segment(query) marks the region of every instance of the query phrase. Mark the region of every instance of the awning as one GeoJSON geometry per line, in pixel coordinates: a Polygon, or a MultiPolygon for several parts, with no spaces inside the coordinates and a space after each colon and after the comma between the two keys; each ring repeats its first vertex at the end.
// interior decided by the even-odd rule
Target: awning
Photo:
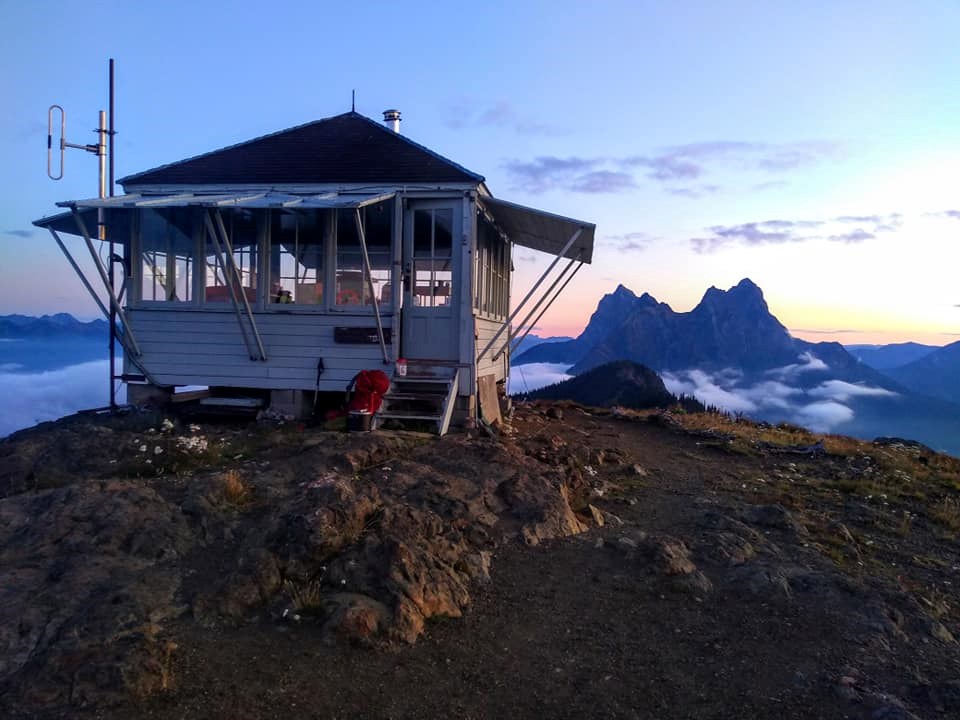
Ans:
{"type": "MultiPolygon", "coordinates": [[[[68,211],[39,219],[33,222],[35,226],[52,230],[61,233],[81,235],[72,212],[68,211]]],[[[105,211],[105,223],[109,232],[113,235],[115,242],[122,243],[130,238],[130,214],[113,209],[105,211]]],[[[95,234],[98,222],[98,210],[90,208],[79,209],[81,218],[89,230],[95,234]]]]}
{"type": "MultiPolygon", "coordinates": [[[[112,222],[126,224],[128,214],[120,210],[179,207],[275,209],[319,209],[360,208],[390,199],[395,196],[395,192],[379,193],[339,193],[333,192],[310,195],[300,195],[272,192],[249,192],[217,194],[182,193],[159,195],[151,195],[135,193],[111,197],[64,201],[56,204],[61,207],[70,208],[71,212],[62,213],[35,221],[33,225],[71,234],[79,234],[72,212],[73,208],[78,210],[89,227],[95,227],[97,222],[96,210],[107,209],[108,224],[112,222]]],[[[129,237],[118,229],[114,234],[122,237],[129,237]]]]}
{"type": "Polygon", "coordinates": [[[492,217],[495,223],[515,244],[559,256],[576,230],[582,231],[576,241],[562,256],[587,263],[591,262],[596,228],[594,224],[561,216],[502,200],[489,197],[482,197],[477,200],[492,217]]]}

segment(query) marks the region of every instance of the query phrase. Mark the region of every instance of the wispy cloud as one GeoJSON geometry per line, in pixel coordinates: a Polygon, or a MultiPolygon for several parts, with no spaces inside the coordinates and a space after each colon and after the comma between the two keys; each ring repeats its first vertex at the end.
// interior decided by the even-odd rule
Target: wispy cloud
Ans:
{"type": "Polygon", "coordinates": [[[755,184],[751,190],[760,192],[763,191],[786,187],[790,184],[783,180],[773,180],[755,184]]]}
{"type": "Polygon", "coordinates": [[[716,251],[726,246],[737,244],[751,246],[770,245],[818,240],[851,244],[875,239],[879,234],[897,231],[903,224],[903,217],[898,212],[883,215],[841,216],[825,220],[772,220],[731,225],[717,225],[705,228],[710,232],[709,236],[693,238],[689,241],[695,251],[702,254],[716,251]],[[861,225],[848,230],[850,224],[861,225]]]}
{"type": "Polygon", "coordinates": [[[807,372],[828,370],[827,364],[819,358],[808,352],[799,354],[798,362],[781,367],[769,370],[766,374],[785,380],[807,372]]]}
{"type": "Polygon", "coordinates": [[[624,164],[648,168],[647,177],[657,181],[686,180],[698,178],[719,167],[768,173],[780,173],[814,164],[837,155],[840,149],[839,144],[823,141],[814,141],[787,143],[768,143],[737,141],[711,141],[671,146],[652,156],[633,156],[624,159],[624,164]]]}
{"type": "Polygon", "coordinates": [[[616,193],[636,187],[633,177],[629,173],[607,170],[599,170],[586,173],[575,177],[567,188],[575,192],[596,194],[605,193],[616,193]]]}
{"type": "MultiPolygon", "coordinates": [[[[576,192],[596,193],[621,192],[638,186],[635,171],[647,180],[663,186],[664,191],[675,196],[697,199],[716,193],[721,188],[716,184],[703,181],[705,177],[720,170],[745,173],[780,174],[824,161],[839,154],[839,145],[823,141],[800,142],[779,144],[738,141],[712,141],[671,146],[650,153],[608,157],[574,158],[542,156],[530,161],[515,159],[507,161],[504,166],[522,188],[531,192],[542,192],[553,189],[564,189],[576,192]],[[577,161],[581,166],[571,167],[571,161],[577,161]]],[[[464,127],[468,122],[491,125],[508,125],[514,122],[515,115],[508,104],[500,103],[483,111],[458,115],[452,127],[464,127]]],[[[762,184],[768,187],[782,186],[785,182],[778,179],[762,184]]]]}
{"type": "Polygon", "coordinates": [[[34,232],[33,230],[23,229],[12,229],[4,231],[4,234],[11,236],[25,239],[33,236],[34,232]]]}
{"type": "Polygon", "coordinates": [[[617,250],[625,252],[641,251],[647,249],[650,244],[659,238],[640,231],[636,231],[617,235],[604,235],[601,241],[617,250]]]}
{"type": "Polygon", "coordinates": [[[666,188],[666,192],[672,195],[694,199],[699,199],[703,197],[717,193],[720,189],[719,185],[705,184],[686,187],[676,187],[666,188]]]}
{"type": "Polygon", "coordinates": [[[572,190],[574,187],[589,183],[588,176],[594,173],[602,161],[598,159],[571,157],[540,156],[530,161],[513,160],[505,163],[504,168],[512,175],[515,182],[525,190],[536,193],[557,189],[572,190]]]}
{"type": "Polygon", "coordinates": [[[476,103],[466,99],[462,99],[451,107],[445,123],[449,128],[457,130],[469,127],[495,127],[508,128],[523,135],[542,134],[557,134],[558,128],[522,115],[510,102],[500,99],[491,104],[476,103]]]}
{"type": "Polygon", "coordinates": [[[859,228],[850,232],[834,235],[830,235],[827,239],[833,242],[853,243],[857,243],[877,238],[875,234],[867,232],[859,228]]]}
{"type": "Polygon", "coordinates": [[[840,380],[829,380],[822,383],[817,387],[807,391],[810,396],[823,398],[844,403],[854,397],[895,397],[896,393],[883,388],[851,383],[840,380]]]}
{"type": "Polygon", "coordinates": [[[926,213],[926,216],[931,217],[939,217],[960,220],[960,210],[947,210],[939,212],[926,213]]]}

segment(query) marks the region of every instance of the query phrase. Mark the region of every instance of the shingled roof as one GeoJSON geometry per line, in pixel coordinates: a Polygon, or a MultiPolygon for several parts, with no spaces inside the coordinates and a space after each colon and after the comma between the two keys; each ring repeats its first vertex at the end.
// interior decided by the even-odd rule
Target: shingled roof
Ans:
{"type": "Polygon", "coordinates": [[[349,112],[281,131],[208,153],[125,177],[118,181],[124,185],[183,184],[240,184],[365,183],[388,184],[463,182],[478,183],[485,179],[357,112],[349,112]]]}

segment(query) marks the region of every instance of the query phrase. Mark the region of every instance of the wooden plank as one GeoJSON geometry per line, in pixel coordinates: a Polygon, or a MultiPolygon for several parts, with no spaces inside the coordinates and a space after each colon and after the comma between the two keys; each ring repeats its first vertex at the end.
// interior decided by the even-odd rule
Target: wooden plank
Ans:
{"type": "Polygon", "coordinates": [[[500,412],[499,398],[497,392],[497,385],[496,378],[492,373],[478,376],[479,400],[481,415],[482,419],[488,424],[492,425],[503,422],[500,412]]]}
{"type": "Polygon", "coordinates": [[[383,366],[382,354],[363,357],[345,357],[321,351],[308,354],[301,352],[271,355],[268,361],[251,361],[247,355],[222,355],[184,351],[173,353],[144,352],[142,359],[148,370],[155,365],[181,365],[193,367],[245,368],[250,365],[259,366],[295,368],[316,368],[318,360],[322,358],[327,369],[339,367],[364,369],[373,366],[383,366]]]}
{"type": "MultiPolygon", "coordinates": [[[[311,313],[298,315],[264,312],[255,312],[254,316],[260,329],[272,328],[274,331],[285,332],[295,328],[306,330],[329,326],[363,327],[372,325],[374,319],[372,315],[347,315],[339,313],[311,313]]],[[[145,329],[164,328],[175,325],[195,331],[209,329],[212,324],[226,327],[235,326],[235,315],[227,312],[160,312],[132,311],[136,327],[141,327],[145,329]]],[[[382,316],[385,327],[392,325],[393,315],[382,316]]]]}
{"type": "Polygon", "coordinates": [[[181,403],[201,399],[208,397],[210,393],[209,389],[202,390],[188,391],[175,393],[170,396],[170,401],[173,403],[181,403]]]}
{"type": "MultiPolygon", "coordinates": [[[[313,391],[316,387],[315,378],[308,381],[304,379],[297,381],[279,378],[252,378],[242,379],[230,377],[212,376],[164,375],[155,375],[158,383],[171,386],[198,385],[260,389],[291,390],[300,390],[313,391]]],[[[319,390],[323,392],[345,392],[347,385],[350,379],[321,379],[319,390]]]]}

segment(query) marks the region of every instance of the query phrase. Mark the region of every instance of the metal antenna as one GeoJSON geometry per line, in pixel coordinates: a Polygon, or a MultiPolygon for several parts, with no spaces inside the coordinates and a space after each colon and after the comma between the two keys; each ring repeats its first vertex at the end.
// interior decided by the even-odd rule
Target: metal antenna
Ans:
{"type": "Polygon", "coordinates": [[[354,88],[351,92],[351,111],[355,113],[355,90],[354,88]]]}
{"type": "MultiPolygon", "coordinates": [[[[109,130],[107,124],[107,112],[100,109],[98,128],[94,130],[99,138],[96,144],[76,144],[67,141],[65,133],[66,120],[65,111],[62,106],[55,104],[48,108],[47,167],[48,177],[53,180],[63,179],[65,149],[71,148],[84,150],[97,156],[99,169],[98,176],[98,198],[107,198],[107,137],[110,141],[109,164],[109,195],[113,197],[114,191],[113,185],[114,107],[114,59],[109,60],[109,101],[110,115],[109,130]],[[58,171],[54,174],[53,165],[53,139],[55,123],[55,115],[58,110],[60,114],[59,157],[58,171]]],[[[115,372],[114,366],[116,333],[115,323],[116,319],[115,310],[111,303],[110,322],[110,366],[109,370],[110,386],[110,409],[116,409],[115,372]]],[[[106,214],[103,208],[97,208],[98,238],[102,241],[107,239],[105,218],[106,214]]],[[[109,251],[110,255],[109,293],[113,294],[114,282],[113,268],[114,254],[114,242],[111,234],[109,251]]]]}

